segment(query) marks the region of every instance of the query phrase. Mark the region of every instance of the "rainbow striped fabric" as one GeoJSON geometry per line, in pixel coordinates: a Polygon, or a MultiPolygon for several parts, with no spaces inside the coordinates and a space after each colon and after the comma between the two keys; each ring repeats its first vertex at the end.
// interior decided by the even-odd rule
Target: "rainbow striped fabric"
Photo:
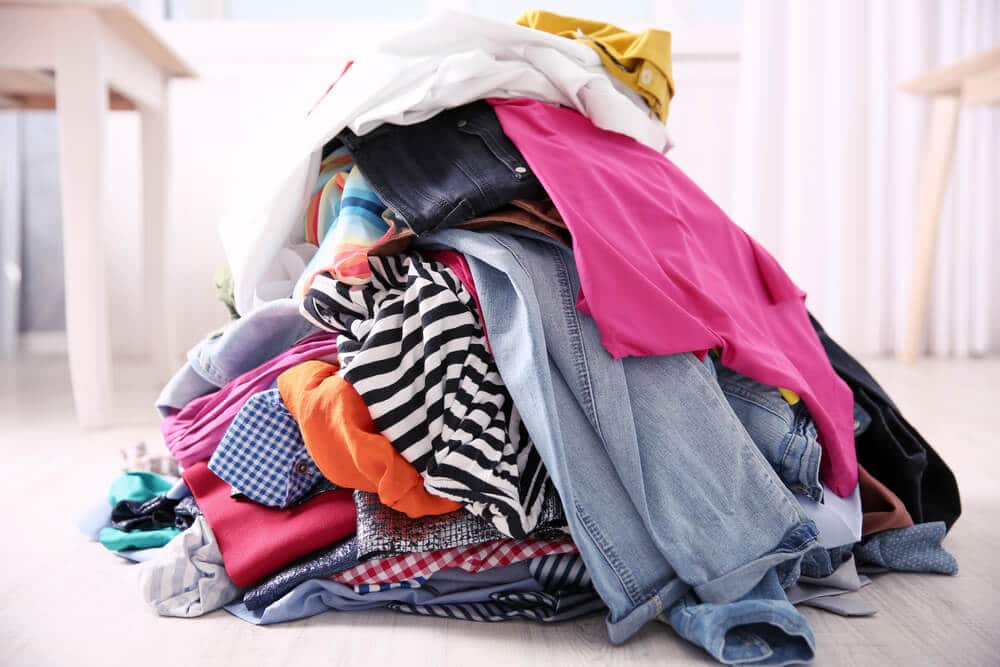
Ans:
{"type": "Polygon", "coordinates": [[[381,241],[395,234],[397,227],[389,210],[373,190],[345,148],[341,147],[323,160],[317,185],[307,208],[305,224],[307,241],[320,247],[307,266],[295,290],[295,296],[302,297],[312,276],[321,271],[329,272],[337,280],[351,284],[366,284],[371,278],[366,251],[381,241]]]}
{"type": "Polygon", "coordinates": [[[320,173],[306,211],[305,222],[305,241],[318,246],[328,231],[331,224],[337,219],[347,176],[354,164],[352,157],[345,147],[340,147],[323,160],[320,167],[320,173]]]}

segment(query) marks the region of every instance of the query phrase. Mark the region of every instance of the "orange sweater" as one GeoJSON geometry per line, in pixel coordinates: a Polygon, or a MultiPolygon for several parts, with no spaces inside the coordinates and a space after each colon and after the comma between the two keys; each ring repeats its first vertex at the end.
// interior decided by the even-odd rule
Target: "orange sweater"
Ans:
{"type": "Polygon", "coordinates": [[[286,370],[278,378],[278,386],[283,402],[299,424],[307,450],[325,477],[338,486],[377,493],[382,503],[414,518],[442,514],[461,508],[459,503],[431,494],[424,488],[423,479],[413,466],[401,456],[375,427],[366,404],[354,388],[337,374],[338,366],[321,361],[308,361],[286,370]]]}

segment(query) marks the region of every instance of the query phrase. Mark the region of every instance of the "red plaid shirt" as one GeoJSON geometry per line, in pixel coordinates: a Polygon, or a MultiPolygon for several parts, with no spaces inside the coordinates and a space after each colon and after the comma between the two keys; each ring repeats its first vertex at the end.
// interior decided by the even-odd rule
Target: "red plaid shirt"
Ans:
{"type": "Polygon", "coordinates": [[[473,545],[428,552],[418,552],[367,561],[333,576],[332,580],[355,587],[360,592],[367,592],[409,584],[419,586],[434,573],[444,569],[457,568],[473,573],[553,554],[576,553],[578,549],[571,539],[560,540],[514,539],[502,539],[473,545]]]}

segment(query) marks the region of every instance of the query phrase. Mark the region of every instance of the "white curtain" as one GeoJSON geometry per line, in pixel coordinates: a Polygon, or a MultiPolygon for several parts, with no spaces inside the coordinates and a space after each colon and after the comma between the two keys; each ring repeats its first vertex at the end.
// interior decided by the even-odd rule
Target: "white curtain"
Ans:
{"type": "MultiPolygon", "coordinates": [[[[894,353],[900,344],[908,299],[919,179],[929,102],[902,92],[899,84],[933,67],[1000,45],[1000,3],[996,0],[842,0],[818,3],[796,0],[747,0],[745,9],[734,217],[774,254],[809,295],[808,305],[829,331],[850,349],[861,354],[894,353]]],[[[945,201],[930,316],[928,350],[939,356],[981,355],[1000,351],[1000,108],[962,110],[950,187],[945,201]]]]}
{"type": "Polygon", "coordinates": [[[19,319],[21,280],[21,224],[22,204],[21,141],[20,114],[15,111],[0,111],[0,359],[13,357],[16,350],[19,319]]]}

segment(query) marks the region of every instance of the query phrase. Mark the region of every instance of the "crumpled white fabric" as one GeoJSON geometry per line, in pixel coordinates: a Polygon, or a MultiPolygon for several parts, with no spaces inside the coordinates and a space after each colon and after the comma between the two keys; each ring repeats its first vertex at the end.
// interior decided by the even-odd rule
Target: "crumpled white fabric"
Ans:
{"type": "Polygon", "coordinates": [[[271,301],[292,296],[296,284],[304,273],[307,266],[317,251],[317,247],[309,243],[303,243],[281,248],[270,266],[265,272],[255,288],[253,295],[253,309],[255,310],[271,301]]]}
{"type": "Polygon", "coordinates": [[[447,10],[383,42],[358,59],[299,126],[276,128],[273,150],[261,151],[261,163],[248,170],[249,181],[240,190],[220,225],[222,241],[233,276],[236,308],[242,315],[253,309],[255,291],[281,248],[304,240],[300,222],[317,173],[322,146],[347,126],[361,136],[385,122],[404,125],[422,122],[443,110],[488,97],[511,98],[526,97],[574,108],[602,128],[628,135],[662,153],[670,145],[665,126],[633,102],[634,97],[621,93],[606,72],[597,53],[583,43],[513,24],[507,24],[447,10]]]}
{"type": "Polygon", "coordinates": [[[199,515],[192,525],[162,548],[162,553],[155,559],[137,566],[139,587],[145,601],[153,607],[161,616],[184,617],[196,617],[218,609],[238,598],[241,592],[226,573],[218,544],[206,520],[199,515]]]}

